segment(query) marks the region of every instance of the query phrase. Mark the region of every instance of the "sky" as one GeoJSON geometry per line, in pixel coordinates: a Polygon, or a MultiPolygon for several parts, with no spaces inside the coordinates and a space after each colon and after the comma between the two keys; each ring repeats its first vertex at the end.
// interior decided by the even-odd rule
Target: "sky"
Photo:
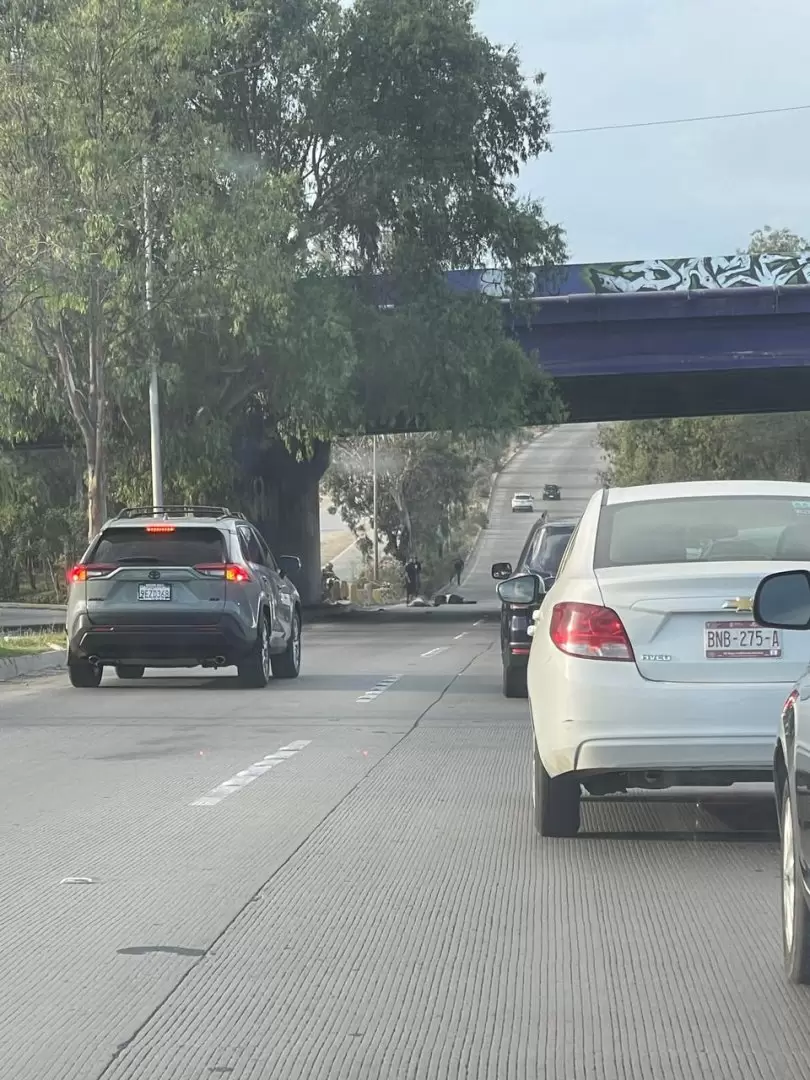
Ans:
{"type": "MultiPolygon", "coordinates": [[[[810,104],[810,0],[556,0],[478,0],[477,25],[492,41],[517,48],[526,74],[545,72],[553,129],[579,128],[810,104]]],[[[526,166],[519,181],[520,193],[543,199],[548,217],[565,226],[571,262],[604,261],[731,254],[746,244],[752,231],[763,226],[785,227],[810,237],[810,109],[790,114],[749,117],[661,127],[553,135],[553,151],[526,166]]]]}

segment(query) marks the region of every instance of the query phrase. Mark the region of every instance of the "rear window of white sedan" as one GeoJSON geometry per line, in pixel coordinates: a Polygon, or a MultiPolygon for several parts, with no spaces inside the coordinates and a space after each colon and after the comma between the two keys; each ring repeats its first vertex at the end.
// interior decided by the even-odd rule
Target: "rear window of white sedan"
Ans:
{"type": "Polygon", "coordinates": [[[594,568],[701,561],[721,562],[762,560],[769,561],[810,561],[810,501],[782,496],[702,496],[700,497],[638,501],[604,506],[601,511],[595,546],[594,568]]]}

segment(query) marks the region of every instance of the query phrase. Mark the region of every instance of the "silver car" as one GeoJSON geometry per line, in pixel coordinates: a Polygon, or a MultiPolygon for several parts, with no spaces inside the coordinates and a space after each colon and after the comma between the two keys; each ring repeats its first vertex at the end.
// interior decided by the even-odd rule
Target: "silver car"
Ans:
{"type": "Polygon", "coordinates": [[[68,571],[67,635],[69,676],[73,687],[98,687],[105,666],[113,666],[119,679],[141,679],[146,667],[236,667],[242,685],[253,688],[265,687],[270,678],[295,678],[299,675],[301,655],[301,601],[289,575],[302,567],[299,558],[285,555],[276,560],[258,530],[241,515],[221,506],[128,507],[105,524],[78,564],[68,571]]]}

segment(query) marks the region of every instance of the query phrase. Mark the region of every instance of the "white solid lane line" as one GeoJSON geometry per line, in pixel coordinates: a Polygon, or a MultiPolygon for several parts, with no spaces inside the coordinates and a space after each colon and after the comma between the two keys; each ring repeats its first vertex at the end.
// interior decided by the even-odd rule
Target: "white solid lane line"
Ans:
{"type": "Polygon", "coordinates": [[[294,756],[310,744],[311,740],[298,740],[290,743],[238,773],[213,789],[204,796],[191,802],[190,806],[204,806],[208,807],[216,805],[228,796],[242,789],[273,768],[294,756]]]}
{"type": "Polygon", "coordinates": [[[356,703],[367,703],[374,700],[398,681],[402,678],[402,674],[395,674],[387,677],[376,684],[372,688],[365,692],[356,699],[356,703]]]}

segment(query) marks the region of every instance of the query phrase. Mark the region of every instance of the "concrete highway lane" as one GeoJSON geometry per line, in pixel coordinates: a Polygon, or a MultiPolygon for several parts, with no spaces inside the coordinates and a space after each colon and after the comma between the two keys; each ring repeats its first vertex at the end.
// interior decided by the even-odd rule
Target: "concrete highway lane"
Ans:
{"type": "Polygon", "coordinates": [[[540,840],[531,829],[527,703],[502,698],[491,560],[515,559],[532,519],[508,512],[511,492],[557,481],[564,490],[559,515],[577,511],[593,488],[597,459],[590,428],[572,427],[547,434],[515,459],[498,482],[491,518],[461,591],[480,602],[460,608],[401,610],[308,628],[301,679],[256,692],[240,691],[229,675],[167,674],[128,685],[107,677],[98,691],[73,691],[62,674],[0,686],[0,837],[3,865],[0,935],[0,1076],[23,1080],[401,1080],[649,1080],[692,1078],[800,1080],[810,1056],[810,994],[786,987],[779,962],[778,857],[768,800],[713,795],[699,803],[671,797],[589,801],[577,841],[540,840]]]}

